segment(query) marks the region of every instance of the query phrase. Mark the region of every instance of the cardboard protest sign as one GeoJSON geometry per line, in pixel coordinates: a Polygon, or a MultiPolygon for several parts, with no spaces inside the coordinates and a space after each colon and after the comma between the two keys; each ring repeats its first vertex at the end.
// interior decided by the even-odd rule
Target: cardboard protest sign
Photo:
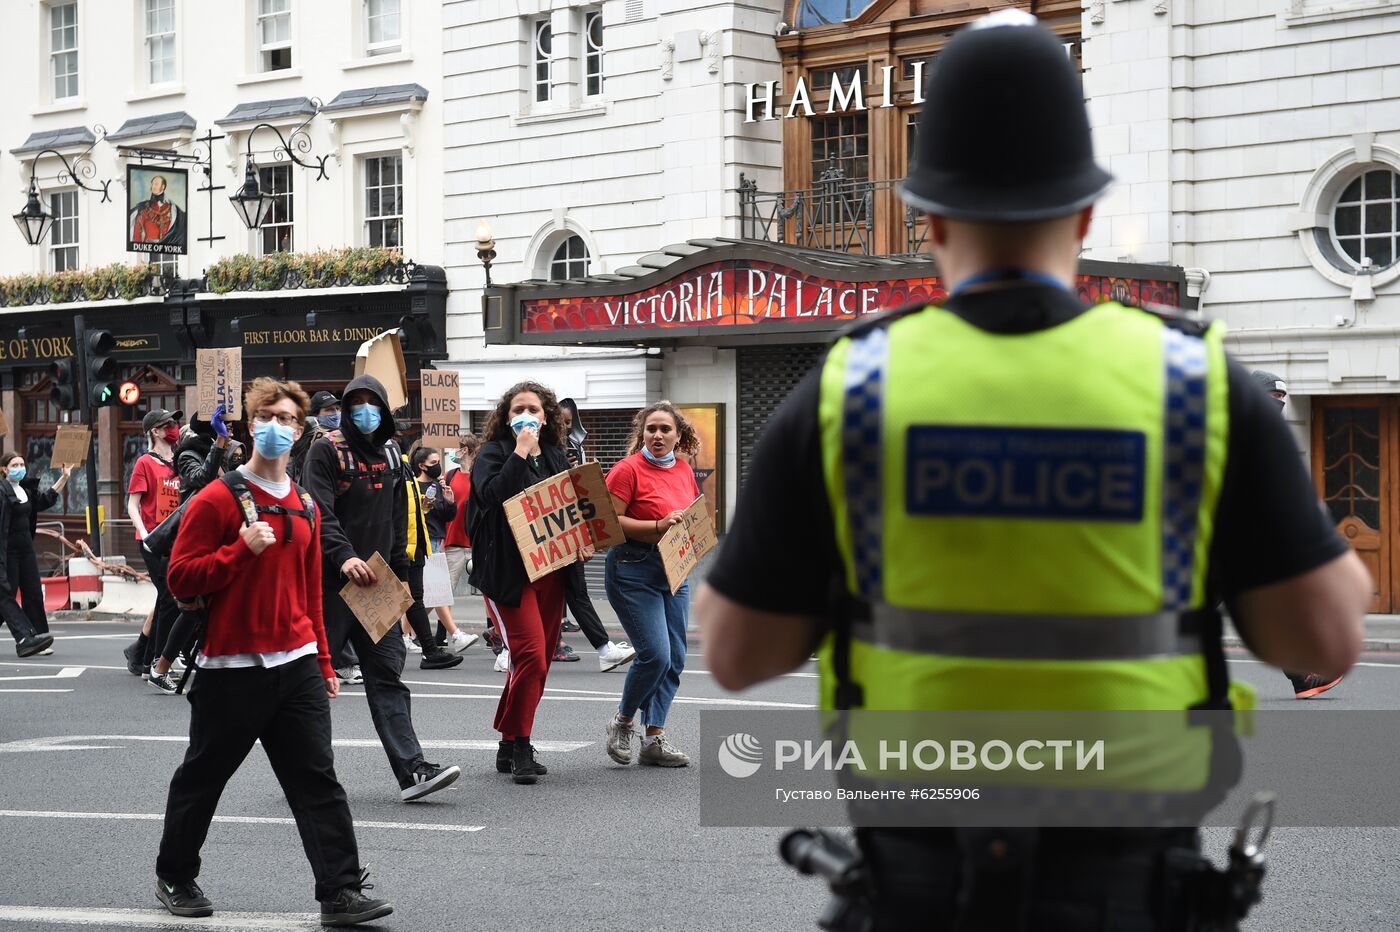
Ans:
{"type": "Polygon", "coordinates": [[[680,523],[672,526],[657,544],[673,595],[678,591],[702,558],[717,546],[717,537],[706,499],[702,494],[687,508],[680,523]]]}
{"type": "Polygon", "coordinates": [[[622,532],[605,487],[595,474],[602,475],[596,463],[555,474],[505,502],[504,507],[530,582],[577,561],[581,547],[589,544],[599,551],[622,541],[622,532]],[[576,483],[576,474],[585,476],[582,481],[576,483]],[[589,491],[588,495],[581,494],[580,487],[589,491]]]}
{"type": "Polygon", "coordinates": [[[242,349],[238,347],[197,350],[196,367],[196,409],[206,422],[221,404],[224,408],[224,418],[227,422],[242,419],[242,349]]]}
{"type": "Polygon", "coordinates": [[[81,465],[86,462],[90,446],[90,429],[81,425],[60,425],[57,429],[56,439],[50,455],[50,464],[54,467],[68,464],[81,465]]]}
{"type": "Polygon", "coordinates": [[[391,630],[397,627],[400,619],[413,603],[413,599],[404,585],[394,574],[380,553],[376,552],[367,562],[377,581],[371,586],[361,587],[352,582],[347,582],[340,592],[342,598],[373,641],[377,643],[391,630]]]}
{"type": "Polygon", "coordinates": [[[400,342],[400,330],[390,329],[361,344],[355,356],[354,376],[369,375],[379,380],[388,394],[387,402],[391,411],[396,411],[407,403],[406,369],[400,342]]]}
{"type": "Polygon", "coordinates": [[[454,600],[446,554],[441,552],[437,552],[428,556],[425,562],[423,584],[424,588],[423,599],[423,606],[429,609],[445,606],[453,606],[454,600]]]}
{"type": "Polygon", "coordinates": [[[420,383],[423,435],[425,445],[442,446],[454,445],[460,433],[460,373],[455,370],[437,370],[425,369],[420,371],[420,383]]]}

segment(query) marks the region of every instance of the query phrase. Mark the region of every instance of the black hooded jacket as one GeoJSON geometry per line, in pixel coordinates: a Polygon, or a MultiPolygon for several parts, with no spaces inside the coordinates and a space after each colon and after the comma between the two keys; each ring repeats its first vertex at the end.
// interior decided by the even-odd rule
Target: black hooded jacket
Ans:
{"type": "Polygon", "coordinates": [[[469,576],[471,584],[495,602],[512,607],[518,606],[528,577],[503,506],[505,501],[547,478],[571,468],[565,452],[557,446],[541,443],[540,472],[535,472],[522,457],[515,455],[515,442],[497,439],[483,444],[474,462],[471,474],[471,494],[468,501],[467,524],[472,543],[472,570],[469,576]]]}
{"type": "Polygon", "coordinates": [[[184,502],[217,478],[224,464],[225,449],[217,446],[212,438],[198,433],[191,433],[180,441],[175,450],[176,469],[181,479],[180,500],[184,502]]]}
{"type": "Polygon", "coordinates": [[[400,579],[408,579],[409,561],[406,554],[407,518],[407,492],[404,484],[405,467],[397,444],[392,442],[395,426],[382,383],[370,375],[354,378],[345,388],[345,397],[362,388],[371,391],[381,412],[381,423],[370,437],[356,427],[347,408],[340,429],[315,440],[307,453],[301,483],[316,501],[322,516],[320,533],[323,558],[323,575],[327,581],[342,579],[341,566],[352,557],[368,559],[378,551],[400,579]],[[342,450],[347,462],[342,467],[342,450]],[[344,439],[337,450],[337,439],[344,439]]]}
{"type": "MultiPolygon", "coordinates": [[[[9,482],[4,476],[0,476],[0,588],[14,589],[15,585],[7,584],[6,552],[11,535],[15,515],[20,503],[9,482]]],[[[30,476],[21,482],[30,503],[26,531],[28,539],[32,542],[37,529],[38,515],[58,502],[60,495],[51,488],[40,492],[38,476],[30,476]]],[[[17,537],[20,529],[14,528],[17,537]]]]}

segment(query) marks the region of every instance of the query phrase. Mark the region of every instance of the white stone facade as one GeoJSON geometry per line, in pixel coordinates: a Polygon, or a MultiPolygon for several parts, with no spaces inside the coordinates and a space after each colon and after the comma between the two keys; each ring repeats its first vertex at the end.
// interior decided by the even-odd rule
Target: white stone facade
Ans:
{"type": "MultiPolygon", "coordinates": [[[[98,179],[111,179],[112,203],[100,204],[100,195],[78,190],[78,267],[145,261],[145,255],[125,251],[125,165],[116,145],[193,149],[193,140],[210,129],[229,137],[214,144],[214,175],[213,232],[226,238],[210,245],[195,241],[209,232],[210,195],[189,192],[189,255],[180,259],[176,271],[181,277],[197,277],[219,256],[262,251],[258,239],[237,217],[227,199],[243,183],[245,143],[255,120],[217,126],[236,106],[254,101],[307,97],[329,104],[341,92],[367,87],[416,84],[427,90],[426,99],[320,113],[307,127],[312,154],[329,155],[328,180],[314,180],[315,172],[293,166],[292,250],[298,252],[367,243],[364,159],[377,156],[402,156],[404,253],[418,263],[443,263],[441,4],[435,0],[398,0],[372,9],[399,11],[397,39],[370,50],[370,3],[360,0],[160,0],[148,9],[147,0],[75,0],[76,80],[57,86],[54,67],[69,68],[72,58],[55,65],[55,45],[66,48],[74,33],[53,34],[54,10],[68,6],[63,0],[14,0],[5,4],[0,42],[7,91],[0,98],[0,171],[7,216],[24,206],[33,155],[11,153],[36,132],[100,125],[113,134],[128,120],[175,112],[188,113],[196,127],[98,143],[92,153],[98,179]],[[273,25],[266,43],[259,27],[259,13],[285,14],[285,34],[273,25]],[[268,71],[271,44],[285,49],[291,66],[268,71]],[[148,28],[148,11],[165,21],[148,28]]],[[[0,239],[0,276],[51,270],[50,246],[29,247],[8,221],[0,239]]],[[[39,161],[38,180],[43,195],[73,188],[59,180],[60,162],[48,155],[39,161]]],[[[272,165],[276,136],[262,129],[253,139],[259,165],[272,165]]],[[[271,120],[285,135],[306,117],[271,120]]],[[[191,190],[203,184],[196,168],[188,167],[191,190]]],[[[86,147],[65,145],[60,151],[71,158],[86,147]]]]}
{"type": "Polygon", "coordinates": [[[1400,381],[1400,264],[1369,276],[1329,261],[1315,231],[1321,228],[1323,241],[1341,188],[1366,165],[1400,171],[1400,1],[1382,0],[1109,0],[1090,4],[1085,15],[1085,81],[1099,152],[1118,179],[1103,203],[1085,254],[1092,258],[1167,262],[1209,272],[1202,313],[1228,322],[1231,347],[1247,365],[1277,372],[1290,383],[1289,417],[1300,424],[1308,420],[1308,396],[1396,393],[1400,381]]]}

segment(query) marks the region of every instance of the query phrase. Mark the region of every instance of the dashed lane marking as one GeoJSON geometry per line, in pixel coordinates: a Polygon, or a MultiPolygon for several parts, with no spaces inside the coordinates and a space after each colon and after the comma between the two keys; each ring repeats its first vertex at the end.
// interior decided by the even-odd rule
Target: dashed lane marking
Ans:
{"type": "Polygon", "coordinates": [[[102,929],[113,928],[204,930],[211,932],[286,932],[321,929],[318,916],[313,914],[290,913],[227,912],[216,910],[213,917],[196,919],[176,917],[162,911],[130,909],[91,909],[60,907],[0,906],[0,923],[29,923],[92,926],[102,929]]]}
{"type": "Polygon", "coordinates": [[[80,666],[65,666],[56,673],[33,676],[8,676],[0,677],[0,682],[8,682],[42,680],[68,679],[78,677],[83,673],[85,668],[80,666]]]}
{"type": "MultiPolygon", "coordinates": [[[[20,818],[99,821],[150,821],[163,822],[166,816],[162,813],[74,812],[0,809],[0,818],[20,818]]],[[[486,827],[479,825],[461,825],[433,823],[372,821],[355,819],[354,823],[355,829],[375,829],[462,833],[472,833],[481,831],[486,827]]],[[[294,818],[280,817],[216,816],[212,819],[216,823],[255,825],[296,825],[294,818]]]]}
{"type": "MultiPolygon", "coordinates": [[[[704,705],[729,707],[816,709],[813,704],[719,698],[676,697],[671,701],[675,705],[704,705]]],[[[496,693],[413,693],[413,699],[446,699],[499,701],[500,685],[493,687],[496,693]]],[[[578,695],[549,695],[547,690],[541,701],[563,701],[617,703],[620,699],[620,694],[578,695]]],[[[341,696],[364,697],[366,693],[342,690],[341,696]]]]}
{"type": "MultiPolygon", "coordinates": [[[[0,753],[95,750],[120,748],[122,744],[115,742],[147,742],[188,744],[187,735],[72,735],[68,736],[50,736],[16,740],[0,744],[0,753]]],[[[498,747],[498,740],[476,740],[430,739],[420,741],[421,747],[432,750],[496,751],[498,747]]],[[[590,746],[593,741],[561,741],[539,740],[533,742],[536,750],[551,753],[567,753],[590,746]]],[[[337,738],[332,741],[333,748],[381,748],[381,742],[376,738],[337,738]]]]}

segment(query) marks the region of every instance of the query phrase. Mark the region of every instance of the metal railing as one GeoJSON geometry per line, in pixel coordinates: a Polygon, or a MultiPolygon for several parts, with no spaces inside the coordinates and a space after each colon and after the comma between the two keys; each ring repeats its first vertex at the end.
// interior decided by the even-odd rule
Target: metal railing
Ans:
{"type": "Polygon", "coordinates": [[[799,247],[869,255],[921,253],[926,231],[917,211],[901,202],[896,191],[901,179],[866,180],[848,179],[833,155],[814,187],[776,192],[759,191],[757,181],[740,174],[740,238],[790,244],[799,247]]]}

